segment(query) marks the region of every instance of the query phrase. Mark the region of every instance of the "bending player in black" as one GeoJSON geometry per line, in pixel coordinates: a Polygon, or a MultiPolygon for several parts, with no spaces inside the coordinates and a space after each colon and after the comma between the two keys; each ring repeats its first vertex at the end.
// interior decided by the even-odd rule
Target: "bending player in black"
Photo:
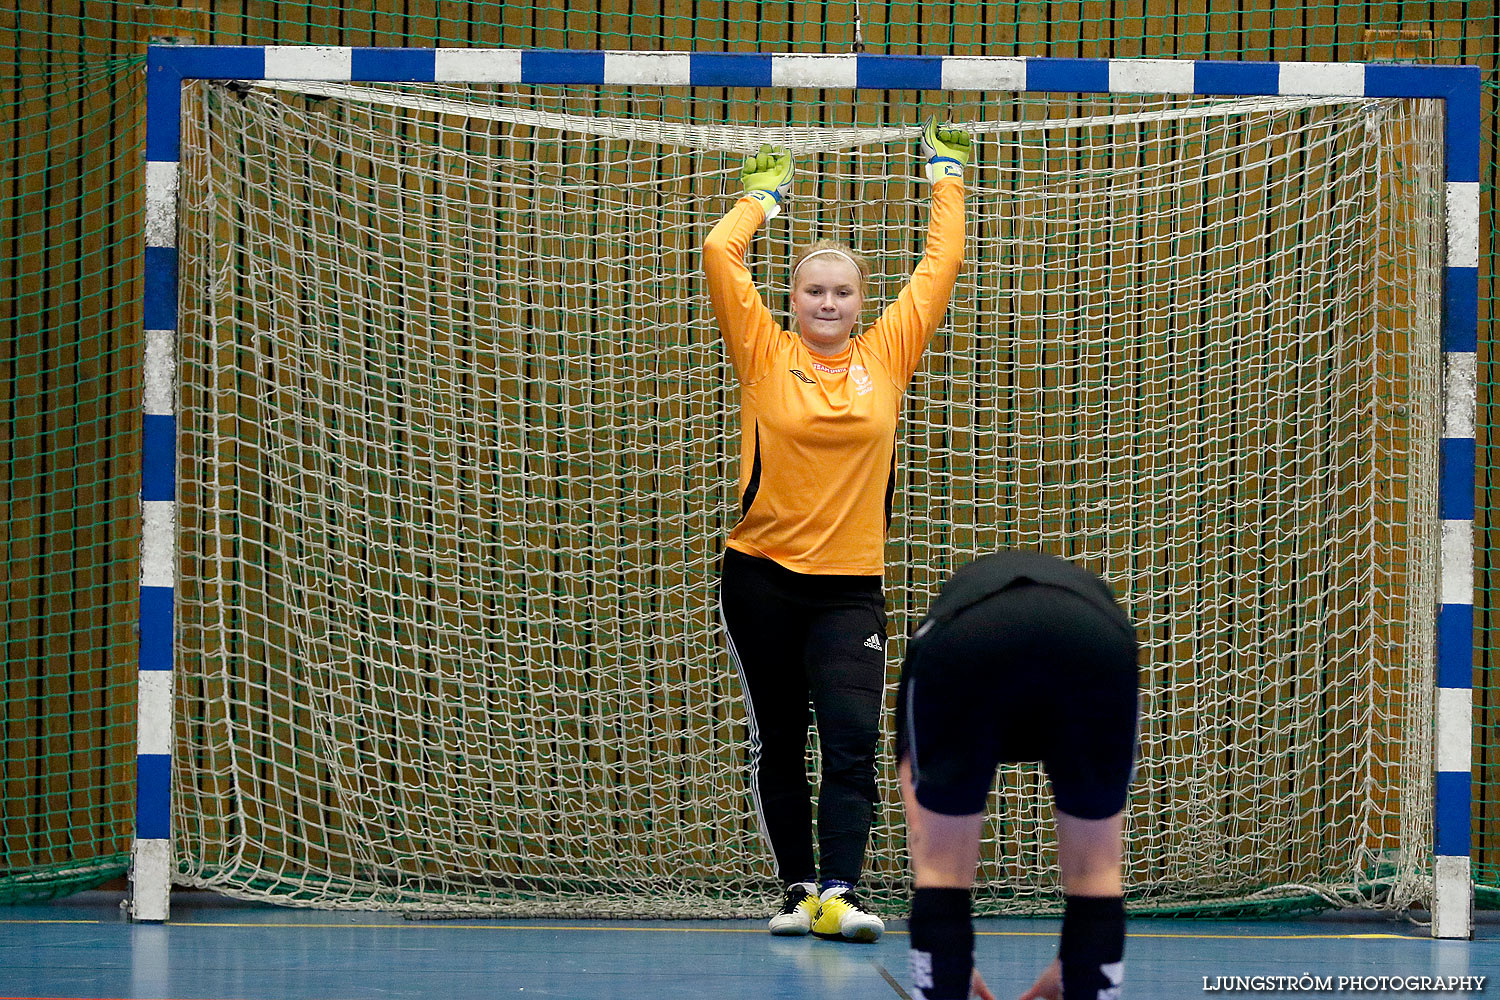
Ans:
{"type": "Polygon", "coordinates": [[[946,584],[909,645],[898,698],[898,752],[915,886],[910,920],[911,972],[918,1000],[961,1000],[971,993],[994,1000],[973,965],[973,929],[970,906],[985,805],[997,763],[1041,760],[1051,781],[1056,815],[1061,878],[1066,898],[1059,956],[1020,1000],[1115,1000],[1123,977],[1124,911],[1122,895],[1123,809],[1135,759],[1138,675],[1135,629],[1102,579],[1063,560],[1038,552],[1005,552],[982,557],[959,570],[946,584]]]}

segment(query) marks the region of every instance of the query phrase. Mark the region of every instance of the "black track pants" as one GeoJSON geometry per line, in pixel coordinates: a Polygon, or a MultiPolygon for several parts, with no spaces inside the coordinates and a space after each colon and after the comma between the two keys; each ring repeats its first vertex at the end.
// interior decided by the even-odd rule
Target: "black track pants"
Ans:
{"type": "Polygon", "coordinates": [[[720,610],[730,651],[746,692],[751,738],[751,780],[762,828],[775,857],[779,877],[786,883],[820,876],[855,883],[861,874],[876,799],[875,762],[885,675],[886,615],[879,576],[828,576],[794,573],[773,562],[728,549],[725,554],[719,592],[720,610]],[[821,785],[818,800],[818,868],[813,853],[811,794],[805,760],[812,703],[822,755],[821,785]]]}

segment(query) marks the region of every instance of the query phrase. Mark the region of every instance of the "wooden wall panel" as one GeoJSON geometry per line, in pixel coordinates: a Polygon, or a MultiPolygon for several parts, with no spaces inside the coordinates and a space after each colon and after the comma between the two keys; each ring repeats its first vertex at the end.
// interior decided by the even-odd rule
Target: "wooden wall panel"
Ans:
{"type": "Polygon", "coordinates": [[[1462,62],[1481,67],[1484,83],[1481,94],[1480,254],[1479,285],[1480,332],[1478,341],[1479,395],[1476,417],[1478,491],[1475,514],[1480,543],[1476,558],[1477,605],[1476,609],[1475,736],[1475,858],[1485,884],[1500,888],[1500,519],[1500,438],[1494,431],[1500,419],[1500,403],[1494,396],[1497,275],[1495,234],[1497,229],[1496,191],[1500,188],[1500,164],[1495,151],[1500,135],[1500,89],[1497,78],[1500,47],[1500,13],[1493,5],[1435,3],[1447,19],[1436,27],[1440,38],[1456,32],[1460,43],[1454,55],[1462,62]]]}

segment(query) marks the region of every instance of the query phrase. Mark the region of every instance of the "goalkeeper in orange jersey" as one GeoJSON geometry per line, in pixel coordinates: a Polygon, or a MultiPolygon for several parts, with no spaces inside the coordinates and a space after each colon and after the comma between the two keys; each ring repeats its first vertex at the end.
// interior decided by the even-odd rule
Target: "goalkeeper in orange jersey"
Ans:
{"type": "Polygon", "coordinates": [[[996,765],[1001,762],[1042,761],[1052,787],[1065,906],[1058,957],[1021,1000],[1114,1000],[1120,996],[1125,928],[1122,892],[1122,814],[1136,752],[1138,677],[1136,631],[1102,579],[1063,560],[1038,552],[1002,552],[983,557],[960,569],[945,585],[909,644],[898,695],[897,750],[915,887],[909,924],[911,972],[918,1000],[959,1000],[971,994],[993,1000],[973,966],[973,930],[970,907],[985,807],[996,765]]]}
{"type": "Polygon", "coordinates": [[[746,694],[751,737],[751,782],[759,819],[785,889],[780,909],[770,920],[771,933],[873,942],[884,932],[882,920],[867,910],[858,892],[876,797],[875,760],[885,676],[886,618],[882,585],[884,544],[896,482],[895,437],[903,395],[944,315],[965,252],[964,168],[971,144],[967,133],[929,122],[921,138],[932,208],[924,256],[896,300],[860,331],[869,266],[847,246],[816,242],[796,256],[790,276],[794,331],[781,328],[763,301],[744,260],[757,229],[780,212],[792,188],[793,158],[784,150],[764,146],[743,163],[744,194],[708,235],[703,252],[710,301],[739,385],[741,517],[726,539],[718,598],[729,649],[746,694]],[[810,787],[805,767],[812,701],[822,755],[815,856],[810,787]]]}

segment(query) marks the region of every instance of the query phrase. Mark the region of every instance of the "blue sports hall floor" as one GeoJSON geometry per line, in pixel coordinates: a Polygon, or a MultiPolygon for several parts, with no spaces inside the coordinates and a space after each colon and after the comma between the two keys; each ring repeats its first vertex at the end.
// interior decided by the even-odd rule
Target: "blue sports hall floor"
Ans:
{"type": "MultiPolygon", "coordinates": [[[[120,893],[94,891],[46,904],[0,908],[0,998],[95,1000],[363,1000],[367,998],[641,1000],[887,1000],[900,995],[881,974],[882,966],[908,991],[906,928],[897,920],[873,946],[770,937],[761,921],[406,920],[388,913],[297,910],[246,904],[203,893],[174,893],[170,922],[154,925],[131,924],[122,913],[120,893]]],[[[1238,922],[1134,919],[1128,927],[1124,997],[1146,1000],[1274,995],[1392,997],[1500,995],[1500,915],[1480,913],[1473,941],[1435,941],[1423,926],[1385,917],[1307,919],[1290,922],[1238,922]]],[[[979,966],[999,1000],[1018,997],[1055,952],[1057,920],[979,920],[976,949],[979,966]]]]}

